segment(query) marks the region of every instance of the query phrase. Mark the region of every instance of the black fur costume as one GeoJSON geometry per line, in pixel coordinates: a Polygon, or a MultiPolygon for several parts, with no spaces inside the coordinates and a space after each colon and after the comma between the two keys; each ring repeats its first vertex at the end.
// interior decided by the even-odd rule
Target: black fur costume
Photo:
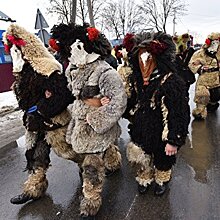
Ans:
{"type": "MultiPolygon", "coordinates": [[[[129,101],[127,113],[133,114],[128,117],[132,118],[132,122],[130,125],[130,132],[131,140],[136,145],[128,145],[128,158],[130,162],[136,163],[142,166],[144,172],[139,170],[136,179],[140,185],[147,186],[153,181],[153,176],[149,177],[150,175],[147,169],[146,161],[155,165],[156,170],[163,171],[171,170],[172,165],[174,165],[176,160],[175,155],[169,156],[165,154],[165,146],[168,143],[179,148],[184,144],[188,131],[188,127],[190,120],[190,111],[188,103],[187,92],[184,82],[175,72],[174,64],[175,56],[175,47],[170,36],[160,32],[155,34],[142,34],[136,36],[136,46],[133,50],[133,56],[131,60],[131,64],[133,69],[132,96],[129,101]],[[157,69],[150,75],[149,84],[144,86],[138,59],[138,53],[139,49],[149,46],[152,41],[155,40],[163,43],[168,47],[163,51],[155,55],[157,69]],[[150,159],[145,155],[150,155],[151,159],[150,159]]],[[[161,178],[160,184],[169,180],[171,178],[161,178]]],[[[155,180],[158,184],[156,177],[155,180]]]]}
{"type": "Polygon", "coordinates": [[[12,204],[22,204],[32,199],[36,199],[43,196],[48,186],[48,182],[46,178],[46,171],[49,166],[50,160],[49,155],[51,146],[56,154],[66,159],[74,160],[75,153],[65,140],[66,130],[70,119],[70,115],[67,109],[68,105],[74,101],[74,98],[67,87],[67,80],[65,76],[62,72],[62,66],[49,52],[43,44],[34,34],[30,33],[23,28],[15,24],[11,24],[7,30],[4,36],[5,47],[10,49],[13,62],[13,73],[15,76],[15,81],[13,85],[13,90],[17,99],[19,107],[24,113],[23,119],[23,123],[26,129],[26,147],[27,169],[30,174],[27,181],[24,184],[23,193],[10,199],[12,204]]]}
{"type": "Polygon", "coordinates": [[[60,73],[59,71],[56,71],[49,76],[44,76],[36,72],[30,64],[26,63],[23,67],[22,72],[23,73],[15,74],[15,81],[13,85],[13,89],[15,94],[18,101],[19,108],[24,111],[23,122],[24,125],[28,131],[38,131],[39,133],[36,142],[33,147],[26,152],[27,162],[27,169],[32,170],[38,166],[39,166],[39,160],[43,161],[40,165],[47,168],[49,164],[49,149],[47,150],[41,149],[42,153],[39,157],[39,150],[38,143],[40,140],[42,147],[47,148],[51,147],[44,141],[45,135],[44,136],[45,131],[55,130],[61,126],[58,124],[53,124],[50,119],[61,113],[66,109],[69,104],[73,102],[73,97],[70,92],[67,88],[67,81],[65,75],[60,73]],[[33,106],[37,106],[37,111],[32,112],[28,114],[28,110],[33,106]],[[45,92],[46,90],[51,92],[52,94],[50,98],[45,98],[45,92]],[[48,157],[47,161],[41,158],[48,157]],[[38,159],[35,158],[35,155],[38,155],[38,159]],[[44,153],[48,154],[48,155],[44,155],[44,153]]]}

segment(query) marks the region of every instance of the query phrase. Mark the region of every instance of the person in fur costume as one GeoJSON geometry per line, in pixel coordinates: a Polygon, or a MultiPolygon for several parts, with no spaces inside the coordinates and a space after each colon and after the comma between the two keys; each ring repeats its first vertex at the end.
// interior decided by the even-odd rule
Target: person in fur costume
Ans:
{"type": "Polygon", "coordinates": [[[130,76],[132,72],[132,70],[129,63],[129,53],[131,49],[130,46],[132,40],[134,36],[134,34],[127,33],[124,38],[122,46],[120,50],[118,50],[118,52],[121,56],[122,63],[118,65],[117,71],[120,75],[122,78],[124,86],[126,90],[126,93],[127,95],[129,99],[131,95],[130,92],[130,76]]]}
{"type": "Polygon", "coordinates": [[[52,148],[57,155],[66,159],[75,161],[76,154],[73,150],[71,145],[65,141],[68,123],[70,122],[71,115],[67,109],[68,105],[74,101],[74,98],[67,87],[67,80],[62,71],[62,66],[50,53],[37,36],[29,32],[16,24],[11,24],[4,34],[4,42],[6,51],[11,53],[13,64],[13,73],[15,77],[15,81],[13,85],[13,90],[17,99],[19,107],[24,113],[23,118],[23,123],[26,129],[25,137],[26,139],[26,151],[25,155],[27,160],[27,165],[26,169],[30,174],[27,180],[24,184],[23,191],[20,195],[16,196],[11,199],[11,203],[16,204],[23,204],[30,200],[34,200],[43,196],[48,186],[48,181],[46,177],[46,172],[49,166],[50,160],[50,149],[52,148]]]}
{"type": "Polygon", "coordinates": [[[189,69],[188,65],[191,58],[194,52],[194,50],[190,43],[192,39],[192,37],[188,34],[184,34],[182,35],[173,37],[173,40],[176,45],[176,62],[177,66],[176,66],[178,74],[180,75],[185,82],[187,87],[187,90],[189,90],[191,84],[192,85],[195,81],[195,76],[193,72],[189,69]]]}
{"type": "Polygon", "coordinates": [[[132,125],[130,132],[131,141],[127,147],[127,159],[133,164],[137,170],[136,179],[138,186],[139,193],[146,193],[151,184],[155,181],[154,193],[158,196],[163,195],[167,188],[167,184],[171,178],[171,170],[176,161],[176,154],[178,150],[185,142],[186,137],[188,133],[188,127],[190,120],[190,109],[188,103],[187,93],[184,81],[179,77],[174,68],[175,56],[175,46],[170,35],[160,32],[156,33],[143,33],[135,36],[136,42],[132,52],[133,53],[131,61],[135,83],[132,89],[136,99],[130,99],[134,102],[127,105],[132,107],[133,116],[132,125]]]}
{"type": "Polygon", "coordinates": [[[219,107],[220,93],[220,84],[219,77],[220,73],[219,69],[220,55],[220,46],[219,48],[220,33],[211,33],[207,38],[202,48],[194,53],[189,63],[189,67],[194,74],[198,73],[199,75],[197,80],[196,85],[194,100],[196,104],[196,108],[194,109],[192,113],[195,119],[205,119],[207,116],[207,111],[210,112],[215,111],[219,107]]]}
{"type": "Polygon", "coordinates": [[[93,219],[100,207],[102,202],[101,194],[105,177],[105,170],[112,172],[119,168],[121,163],[121,155],[116,144],[121,132],[118,122],[126,108],[127,99],[121,78],[115,69],[112,68],[105,60],[111,46],[105,36],[94,27],[82,26],[71,23],[57,25],[52,28],[52,38],[56,39],[60,47],[61,56],[65,59],[68,58],[70,63],[66,70],[66,74],[68,81],[68,87],[76,99],[73,104],[71,112],[72,114],[72,119],[69,125],[67,135],[67,142],[72,144],[74,151],[83,157],[83,161],[79,166],[82,171],[83,191],[82,189],[83,196],[80,206],[80,214],[83,219],[93,219]],[[106,97],[103,103],[102,97],[106,97]]]}

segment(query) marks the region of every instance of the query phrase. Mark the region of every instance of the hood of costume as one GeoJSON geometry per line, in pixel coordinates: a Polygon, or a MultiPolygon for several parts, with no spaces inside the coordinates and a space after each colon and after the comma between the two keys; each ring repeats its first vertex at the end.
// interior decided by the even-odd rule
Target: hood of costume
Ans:
{"type": "Polygon", "coordinates": [[[175,64],[174,66],[175,58],[175,46],[171,36],[160,32],[157,33],[140,33],[135,36],[135,45],[132,50],[132,57],[131,62],[137,83],[137,90],[141,91],[143,86],[143,85],[147,85],[150,78],[161,77],[166,74],[170,72],[175,72],[175,64]],[[142,75],[139,75],[141,71],[142,75]]]}
{"type": "Polygon", "coordinates": [[[220,35],[220,33],[216,32],[212,32],[209,36],[208,34],[206,41],[205,39],[205,45],[204,43],[203,48],[208,56],[212,57],[216,57],[215,56],[218,51],[219,47],[220,35]]]}
{"type": "Polygon", "coordinates": [[[13,72],[20,72],[25,62],[28,62],[36,72],[45,76],[48,76],[55,71],[62,71],[62,67],[60,64],[49,52],[40,39],[35,35],[29,32],[22,27],[16,24],[11,24],[3,35],[3,40],[6,50],[11,53],[13,61],[13,72]]]}
{"type": "Polygon", "coordinates": [[[105,59],[111,52],[112,48],[110,43],[104,34],[103,34],[93,27],[91,27],[86,24],[82,26],[74,24],[75,23],[71,23],[67,24],[61,24],[53,26],[51,30],[51,39],[53,39],[53,42],[56,42],[56,47],[60,48],[58,49],[63,60],[68,60],[71,55],[71,47],[76,40],[77,40],[83,44],[83,47],[86,52],[90,54],[93,53],[99,54],[101,59],[105,59]]]}

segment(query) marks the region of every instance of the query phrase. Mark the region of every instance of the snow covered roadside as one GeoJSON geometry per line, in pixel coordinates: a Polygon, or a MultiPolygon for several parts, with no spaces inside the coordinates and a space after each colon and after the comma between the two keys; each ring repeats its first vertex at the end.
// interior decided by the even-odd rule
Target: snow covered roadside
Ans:
{"type": "Polygon", "coordinates": [[[24,135],[24,129],[22,121],[22,116],[23,114],[21,110],[17,111],[15,111],[18,107],[17,101],[15,96],[13,92],[9,91],[10,92],[6,92],[0,93],[0,141],[1,139],[0,145],[0,149],[3,148],[9,144],[12,145],[12,143],[15,143],[17,139],[24,135]]]}
{"type": "Polygon", "coordinates": [[[0,114],[3,113],[14,110],[18,107],[18,104],[15,96],[13,92],[14,91],[10,91],[6,92],[0,93],[0,114]]]}

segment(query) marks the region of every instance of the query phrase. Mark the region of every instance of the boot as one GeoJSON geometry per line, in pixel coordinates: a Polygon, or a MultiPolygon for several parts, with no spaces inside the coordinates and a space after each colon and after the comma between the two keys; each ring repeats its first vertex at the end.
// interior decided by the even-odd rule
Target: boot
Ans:
{"type": "Polygon", "coordinates": [[[154,194],[157,196],[162,196],[164,194],[168,187],[168,184],[167,183],[163,183],[163,185],[160,185],[156,183],[154,191],[154,194]]]}
{"type": "Polygon", "coordinates": [[[81,215],[81,220],[95,220],[95,216],[87,215],[89,216],[83,215],[81,215]]]}
{"type": "Polygon", "coordinates": [[[146,194],[148,190],[150,185],[148,183],[147,186],[145,186],[138,184],[138,192],[141,194],[146,194]]]}
{"type": "Polygon", "coordinates": [[[215,103],[213,104],[209,103],[206,107],[207,107],[207,112],[211,113],[212,112],[216,111],[218,109],[219,105],[219,103],[215,103]]]}
{"type": "Polygon", "coordinates": [[[198,121],[202,120],[200,121],[204,120],[204,119],[201,114],[195,115],[194,113],[193,117],[194,115],[195,120],[200,120],[198,121]]]}
{"type": "Polygon", "coordinates": [[[33,199],[33,198],[29,196],[24,194],[24,193],[21,194],[16,196],[12,198],[11,198],[10,202],[13,204],[23,204],[33,199]]]}

